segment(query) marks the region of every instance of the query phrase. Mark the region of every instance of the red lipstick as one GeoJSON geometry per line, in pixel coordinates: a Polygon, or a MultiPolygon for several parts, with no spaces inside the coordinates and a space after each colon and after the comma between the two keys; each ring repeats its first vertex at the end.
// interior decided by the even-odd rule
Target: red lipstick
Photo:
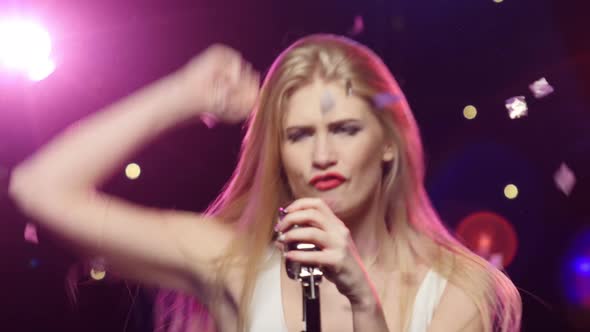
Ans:
{"type": "Polygon", "coordinates": [[[309,183],[317,189],[321,191],[329,190],[337,187],[345,181],[346,179],[344,176],[336,172],[327,173],[315,176],[311,179],[309,183]]]}

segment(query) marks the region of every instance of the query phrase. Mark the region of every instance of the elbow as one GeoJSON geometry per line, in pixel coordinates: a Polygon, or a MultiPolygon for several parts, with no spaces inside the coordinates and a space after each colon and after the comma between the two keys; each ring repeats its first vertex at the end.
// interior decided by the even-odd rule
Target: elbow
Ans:
{"type": "Polygon", "coordinates": [[[34,182],[26,171],[21,168],[17,167],[9,174],[8,183],[8,197],[20,208],[24,210],[31,205],[30,202],[32,201],[33,195],[36,191],[34,187],[34,182]]]}
{"type": "Polygon", "coordinates": [[[19,166],[12,170],[9,176],[8,185],[8,196],[17,207],[26,215],[30,216],[44,207],[53,205],[48,201],[53,201],[59,197],[59,193],[52,190],[49,192],[46,181],[39,181],[38,177],[21,166],[19,166]]]}
{"type": "Polygon", "coordinates": [[[27,170],[26,166],[18,166],[9,174],[8,187],[8,196],[12,201],[25,215],[32,216],[42,215],[50,211],[54,210],[56,206],[63,206],[64,202],[72,201],[72,197],[80,197],[90,190],[86,190],[67,188],[47,180],[46,174],[40,174],[27,170]]]}

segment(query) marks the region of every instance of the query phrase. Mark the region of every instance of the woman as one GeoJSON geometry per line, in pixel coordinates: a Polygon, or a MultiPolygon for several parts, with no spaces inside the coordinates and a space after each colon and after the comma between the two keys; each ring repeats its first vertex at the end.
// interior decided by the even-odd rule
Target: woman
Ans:
{"type": "Polygon", "coordinates": [[[169,331],[199,331],[215,327],[221,331],[299,331],[302,316],[300,286],[286,277],[283,260],[320,265],[325,277],[321,286],[323,331],[518,331],[521,314],[520,296],[511,282],[499,271],[457,242],[447,231],[432,208],[423,186],[424,169],[421,143],[415,121],[399,87],[385,65],[371,50],[346,38],[330,35],[312,35],[297,41],[276,59],[259,92],[258,76],[235,51],[222,46],[212,46],[179,71],[73,126],[15,170],[10,191],[23,210],[48,228],[83,247],[88,255],[104,256],[112,269],[129,278],[175,291],[161,296],[157,313],[169,331]],[[100,183],[137,150],[158,135],[180,123],[206,115],[220,121],[235,122],[245,118],[253,105],[237,168],[228,184],[206,213],[158,210],[134,205],[96,190],[100,183]],[[284,251],[286,243],[311,242],[322,250],[312,252],[284,251]],[[286,208],[287,216],[278,223],[278,208],[286,208]]]}

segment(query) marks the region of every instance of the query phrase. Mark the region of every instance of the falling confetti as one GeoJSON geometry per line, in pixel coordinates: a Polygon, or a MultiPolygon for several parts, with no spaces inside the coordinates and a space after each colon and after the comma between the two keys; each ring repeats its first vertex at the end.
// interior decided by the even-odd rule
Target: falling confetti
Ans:
{"type": "Polygon", "coordinates": [[[549,84],[545,78],[542,78],[529,85],[529,88],[535,97],[536,98],[542,98],[550,94],[554,91],[554,88],[549,84]]]}
{"type": "Polygon", "coordinates": [[[322,113],[326,113],[333,109],[333,108],[335,104],[334,100],[330,91],[326,90],[322,96],[321,99],[321,109],[322,113]]]}
{"type": "Polygon", "coordinates": [[[385,93],[380,93],[374,96],[373,99],[373,103],[375,108],[379,109],[390,105],[400,100],[400,96],[396,95],[387,92],[385,93]]]}
{"type": "Polygon", "coordinates": [[[505,105],[508,111],[509,117],[513,119],[519,118],[528,115],[528,109],[525,97],[523,96],[518,96],[506,100],[505,105]]]}
{"type": "Polygon", "coordinates": [[[564,163],[562,163],[559,168],[554,175],[554,180],[557,187],[567,196],[571,193],[576,181],[575,173],[564,163]]]}
{"type": "Polygon", "coordinates": [[[352,83],[350,80],[347,80],[346,83],[346,95],[347,97],[352,95],[353,94],[353,90],[352,83]]]}
{"type": "Polygon", "coordinates": [[[362,16],[358,15],[354,17],[354,21],[353,26],[349,31],[349,34],[353,36],[357,36],[361,34],[364,30],[364,21],[362,16]]]}
{"type": "Polygon", "coordinates": [[[496,267],[496,268],[501,269],[504,267],[503,264],[503,254],[501,253],[494,253],[496,254],[491,254],[489,258],[488,259],[489,263],[496,267]]]}
{"type": "Polygon", "coordinates": [[[26,241],[31,243],[38,244],[38,240],[37,231],[35,225],[31,223],[27,223],[25,227],[24,233],[24,237],[26,241]]]}
{"type": "Polygon", "coordinates": [[[200,117],[203,122],[208,128],[212,128],[218,123],[218,119],[213,115],[208,113],[205,113],[200,116],[200,117]]]}

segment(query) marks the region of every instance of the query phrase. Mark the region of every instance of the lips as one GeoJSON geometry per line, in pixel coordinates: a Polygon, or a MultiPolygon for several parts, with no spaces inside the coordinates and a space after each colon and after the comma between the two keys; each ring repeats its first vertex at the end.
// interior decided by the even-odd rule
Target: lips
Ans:
{"type": "Polygon", "coordinates": [[[332,172],[313,177],[309,184],[313,185],[317,189],[323,191],[332,189],[337,187],[347,179],[339,173],[332,172]]]}

